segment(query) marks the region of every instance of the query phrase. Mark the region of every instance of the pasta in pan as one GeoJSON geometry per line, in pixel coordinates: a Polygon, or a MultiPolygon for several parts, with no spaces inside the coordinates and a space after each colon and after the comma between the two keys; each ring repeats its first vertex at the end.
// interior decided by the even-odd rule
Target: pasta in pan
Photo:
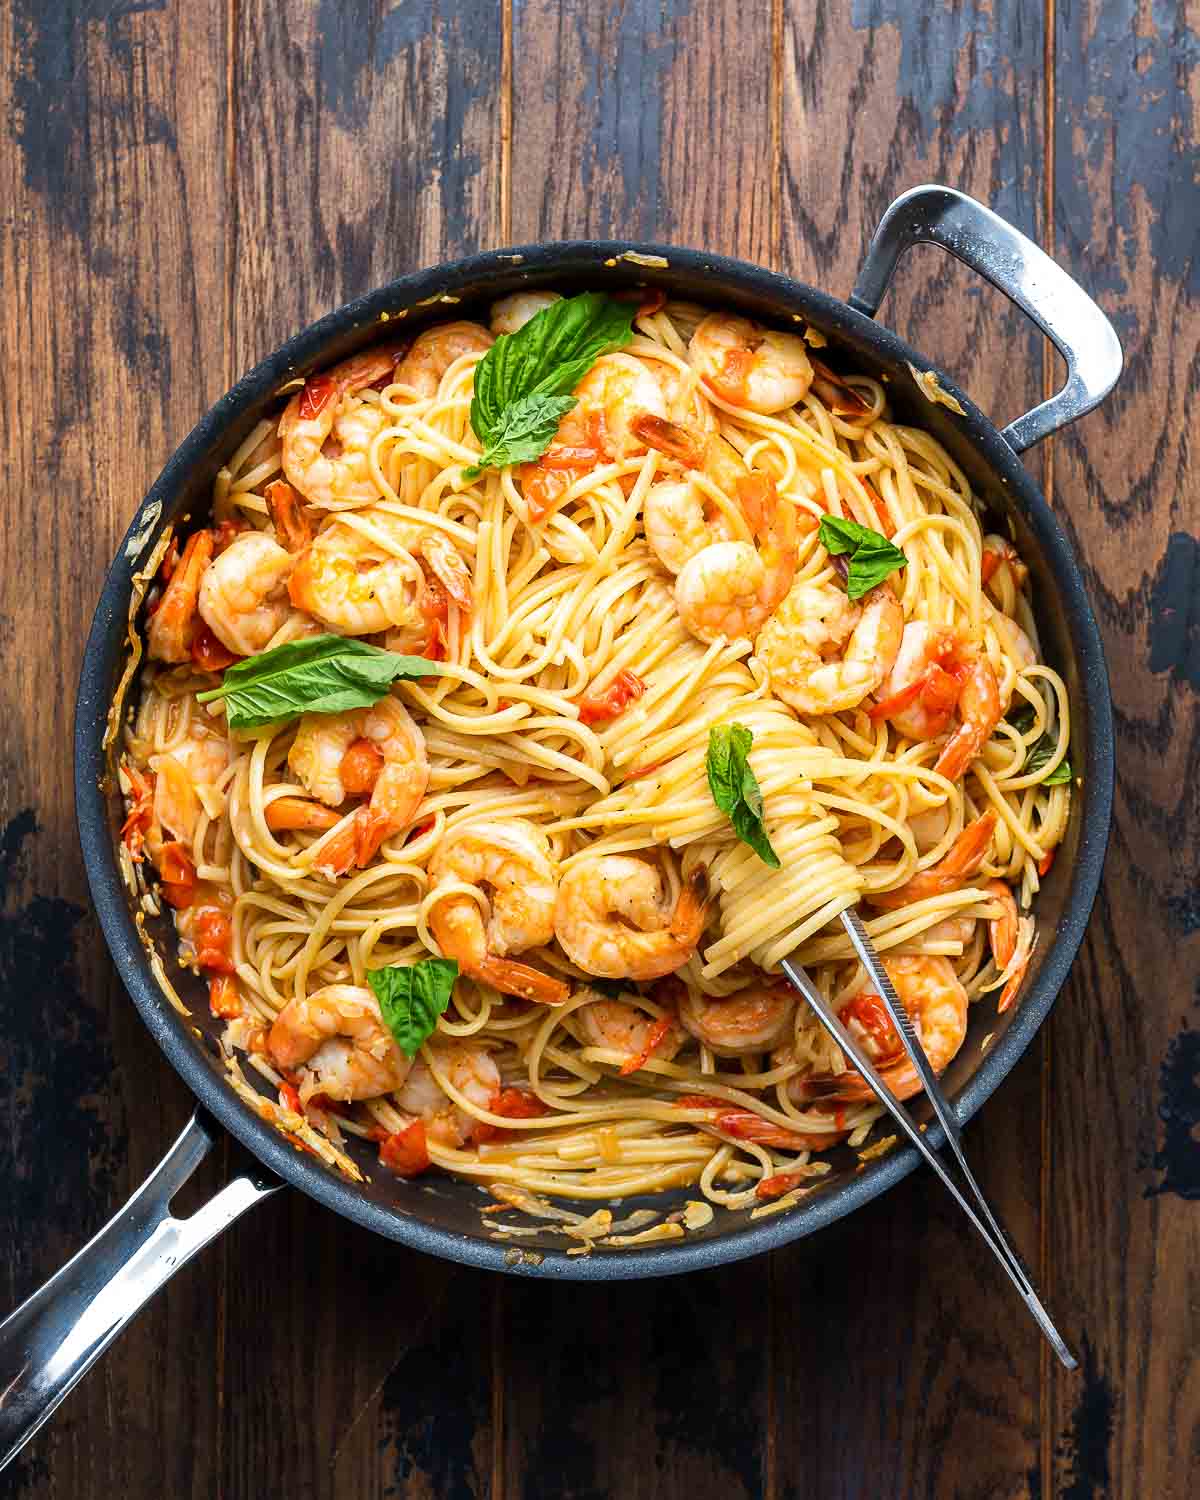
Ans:
{"type": "Polygon", "coordinates": [[[1071,789],[1067,692],[1040,652],[1025,568],[1008,538],[988,533],[966,478],[930,434],[893,421],[882,384],[823,364],[822,341],[648,294],[638,303],[530,291],[495,305],[490,324],[446,323],[310,378],[276,422],[259,424],[217,477],[209,525],[169,543],[149,588],[139,700],[124,733],[125,869],[147,903],[173,906],[183,962],[207,976],[233,1084],[306,1148],[357,1177],[347,1138],[377,1140],[382,1168],[408,1177],[438,1167],[507,1193],[606,1201],[688,1184],[718,1206],[792,1201],[828,1167],[815,1153],[864,1139],[878,1112],[865,1085],[777,972],[781,957],[795,953],[903,1097],[918,1084],[834,917],[856,902],[939,1072],[963,1045],[971,1003],[1012,1004],[1036,937],[1029,906],[1066,827],[1071,789]]]}

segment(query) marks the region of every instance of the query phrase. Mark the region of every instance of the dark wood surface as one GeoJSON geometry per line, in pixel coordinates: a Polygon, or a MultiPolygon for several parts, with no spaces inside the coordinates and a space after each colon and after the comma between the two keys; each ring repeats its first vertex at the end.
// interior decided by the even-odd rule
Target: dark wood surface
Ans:
{"type": "MultiPolygon", "coordinates": [[[[1083,1331],[1083,1370],[1062,1375],[932,1182],[922,1175],[822,1235],[765,1259],[662,1283],[576,1288],[494,1278],[402,1252],[290,1193],[276,1197],[174,1280],[0,1481],[12,1497],[417,1497],[533,1500],[944,1497],[1185,1497],[1200,1485],[1200,937],[1200,740],[1200,512],[1189,462],[1200,361],[1196,266],[1200,5],[1106,0],[772,0],[407,0],[12,0],[0,16],[0,346],[6,515],[0,538],[3,745],[0,749],[0,1311],[26,1295],[117,1209],[187,1118],[190,1101],[116,982],[86,897],[70,799],[70,715],[83,637],[104,567],[142,492],[198,415],[253,361],[310,319],[400,272],[483,246],[588,233],[661,238],[759,259],[845,296],[868,232],[895,193],[923,179],[963,186],[1032,234],[1102,299],[1126,342],[1127,374],[1113,399],[1029,459],[1079,551],[1110,654],[1121,781],[1106,877],[1086,945],[1049,1024],[968,1135],[981,1176],[1068,1330],[1083,1331]]],[[[906,262],[882,316],[955,374],[985,410],[1009,419],[1056,385],[1056,361],[997,296],[931,250],[906,262]]]]}

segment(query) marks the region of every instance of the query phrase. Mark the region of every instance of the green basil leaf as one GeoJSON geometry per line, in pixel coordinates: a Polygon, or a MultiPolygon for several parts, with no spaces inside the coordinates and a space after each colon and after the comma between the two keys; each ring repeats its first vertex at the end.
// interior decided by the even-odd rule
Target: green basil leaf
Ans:
{"type": "Polygon", "coordinates": [[[378,1000],[383,1018],[400,1048],[410,1059],[414,1058],[422,1043],[434,1031],[439,1016],[446,1010],[459,969],[457,961],[431,957],[406,966],[392,966],[367,972],[368,984],[378,1000]]]}
{"type": "Polygon", "coordinates": [[[1035,712],[1033,706],[1027,702],[1023,702],[1021,706],[1006,716],[1006,722],[1012,726],[1022,737],[1032,728],[1035,718],[1035,712]]]}
{"type": "Polygon", "coordinates": [[[851,519],[828,515],[821,517],[818,539],[830,555],[851,554],[846,583],[847,596],[856,601],[884,581],[891,573],[907,566],[906,555],[880,533],[851,519]]]}
{"type": "Polygon", "coordinates": [[[219,687],[197,695],[200,703],[224,698],[229,726],[235,730],[251,729],[311,712],[332,714],[375,704],[386,694],[391,683],[402,678],[419,678],[440,673],[438,664],[422,657],[398,655],[354,638],[325,634],[285,644],[227,668],[219,687]]]}
{"type": "Polygon", "coordinates": [[[558,406],[554,425],[547,430],[551,408],[545,398],[568,398],[599,357],[622,347],[632,339],[632,322],[636,309],[632,303],[620,303],[600,293],[585,293],[550,304],[514,334],[500,336],[476,367],[469,422],[484,448],[478,465],[467,472],[470,478],[485,468],[537,458],[551,442],[559,419],[575,405],[573,398],[558,406]],[[517,414],[512,409],[522,403],[531,403],[517,414]]]}
{"type": "Polygon", "coordinates": [[[480,457],[479,463],[465,470],[467,479],[475,478],[486,468],[533,461],[542,454],[553,439],[560,420],[576,403],[572,396],[549,396],[534,394],[520,399],[504,410],[492,439],[480,457]]]}
{"type": "Polygon", "coordinates": [[[761,789],[747,758],[753,739],[751,731],[739,723],[711,728],[706,764],[709,787],[716,806],[729,817],[737,837],[749,846],[770,867],[779,869],[780,861],[771,844],[763,822],[764,811],[761,789]]]}
{"type": "MultiPolygon", "coordinates": [[[[1057,746],[1058,738],[1057,733],[1042,735],[1028,750],[1021,774],[1026,775],[1033,774],[1049,761],[1057,746]]],[[[1042,785],[1055,785],[1069,783],[1073,775],[1069,757],[1065,756],[1056,768],[1043,780],[1042,785]]]]}

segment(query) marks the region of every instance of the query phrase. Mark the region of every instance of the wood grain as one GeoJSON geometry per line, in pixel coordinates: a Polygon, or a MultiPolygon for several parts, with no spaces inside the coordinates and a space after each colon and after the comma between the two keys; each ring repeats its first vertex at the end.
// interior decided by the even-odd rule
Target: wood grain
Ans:
{"type": "MultiPolygon", "coordinates": [[[[87,899],[72,812],[70,730],[78,662],[101,578],[135,507],[165,457],[224,385],[221,315],[227,187],[219,141],[226,42],[220,14],[127,3],[97,7],[72,1],[57,5],[15,4],[0,14],[0,113],[7,134],[0,156],[0,361],[4,370],[6,513],[0,544],[0,616],[7,662],[0,705],[5,727],[0,819],[4,900],[0,926],[0,1285],[6,1308],[55,1271],[135,1190],[182,1127],[194,1101],[160,1056],[113,974],[87,899]]],[[[212,1494],[187,1444],[163,1444],[162,1434],[186,1430],[201,1452],[219,1453],[221,1385],[217,1372],[223,1253],[217,1250],[180,1276],[131,1328],[116,1355],[81,1386],[5,1477],[17,1495],[212,1494]]],[[[216,1163],[203,1171],[210,1189],[218,1178],[216,1163]]]]}
{"type": "Polygon", "coordinates": [[[1054,1025],[1047,1146],[1055,1209],[1049,1222],[1055,1300],[1089,1338],[1083,1378],[1054,1377],[1049,1417],[1053,1445],[1053,1493],[1077,1497],[1136,1494],[1177,1497],[1195,1493],[1200,1427],[1200,1380],[1195,1357],[1200,1268],[1200,1107],[1194,1075],[1200,1063],[1200,910],[1200,717],[1199,514],[1190,467],[1190,406],[1200,368],[1200,286],[1194,254],[1197,99],[1200,93],[1200,6],[1189,4],[1161,14],[1087,3],[1058,7],[1054,225],[1056,256],[1104,301],[1126,344],[1126,372],[1112,400],[1055,441],[1055,509],[1084,560],[1089,590],[1105,636],[1117,717],[1119,784],[1104,890],[1054,1025]]]}

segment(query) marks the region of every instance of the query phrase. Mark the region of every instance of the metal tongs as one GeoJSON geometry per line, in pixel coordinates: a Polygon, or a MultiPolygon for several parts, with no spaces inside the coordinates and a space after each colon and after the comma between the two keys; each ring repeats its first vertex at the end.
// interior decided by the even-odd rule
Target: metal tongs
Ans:
{"type": "Polygon", "coordinates": [[[823,1026],[864,1077],[887,1110],[940,1179],[1000,1263],[1065,1369],[1075,1369],[1078,1363],[1054,1325],[1031,1280],[982,1193],[966,1161],[960,1142],[960,1127],[919,1042],[910,1019],[855,909],[842,911],[841,921],[855,950],[880,997],[910,1061],[916,1069],[966,1183],[972,1202],[962,1193],[904,1105],[894,1095],[803,968],[791,959],[782,960],[782,969],[793,986],[803,995],[823,1026]]]}

